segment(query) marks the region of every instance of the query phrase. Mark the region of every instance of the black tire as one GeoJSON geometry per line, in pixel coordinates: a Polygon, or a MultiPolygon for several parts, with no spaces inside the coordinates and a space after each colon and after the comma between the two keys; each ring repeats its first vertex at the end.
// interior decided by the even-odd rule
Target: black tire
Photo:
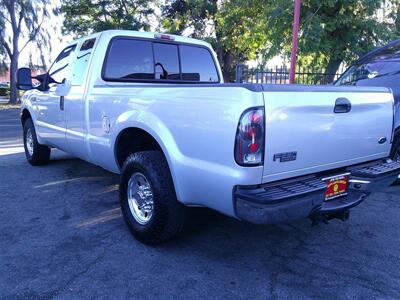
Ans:
{"type": "MultiPolygon", "coordinates": [[[[391,159],[395,160],[400,161],[400,136],[397,135],[394,140],[392,147],[391,154],[391,159]]],[[[398,179],[393,183],[396,184],[400,184],[400,179],[398,179]]]]}
{"type": "Polygon", "coordinates": [[[120,203],[125,222],[136,239],[145,244],[152,245],[162,243],[175,237],[181,232],[184,222],[185,208],[177,199],[170,171],[166,160],[162,152],[158,151],[145,151],[132,154],[126,160],[123,165],[119,190],[120,192],[120,203]],[[128,195],[128,184],[132,175],[139,173],[144,175],[151,189],[153,197],[153,208],[151,217],[146,224],[140,224],[133,215],[129,206],[128,195]]]}
{"type": "Polygon", "coordinates": [[[23,128],[23,137],[25,153],[27,159],[30,164],[34,166],[44,165],[50,160],[50,156],[51,150],[49,147],[42,145],[38,143],[35,129],[32,121],[30,118],[25,121],[23,128]],[[27,141],[27,136],[30,131],[32,138],[32,148],[33,150],[31,154],[28,150],[27,141]]]}
{"type": "Polygon", "coordinates": [[[399,136],[395,138],[392,147],[391,154],[391,158],[394,160],[400,160],[400,136],[399,136]]]}

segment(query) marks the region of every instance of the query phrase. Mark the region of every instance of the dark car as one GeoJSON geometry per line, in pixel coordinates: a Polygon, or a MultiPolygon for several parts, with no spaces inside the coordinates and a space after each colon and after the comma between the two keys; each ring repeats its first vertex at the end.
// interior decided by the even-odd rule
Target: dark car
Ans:
{"type": "Polygon", "coordinates": [[[395,160],[400,161],[400,38],[382,47],[372,51],[362,57],[350,66],[338,80],[333,84],[338,85],[369,86],[373,86],[388,87],[392,89],[395,101],[395,132],[391,156],[395,160]]]}

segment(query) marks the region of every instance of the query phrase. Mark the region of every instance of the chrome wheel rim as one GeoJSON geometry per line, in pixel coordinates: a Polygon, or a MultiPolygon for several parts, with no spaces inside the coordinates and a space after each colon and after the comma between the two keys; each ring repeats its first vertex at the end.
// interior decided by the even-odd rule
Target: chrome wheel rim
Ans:
{"type": "Polygon", "coordinates": [[[146,225],[151,219],[153,215],[154,207],[153,192],[151,188],[150,184],[146,177],[140,172],[135,172],[137,173],[132,174],[128,182],[127,190],[128,202],[131,213],[135,220],[141,225],[146,225]]]}
{"type": "Polygon", "coordinates": [[[31,129],[28,129],[26,133],[26,147],[29,155],[32,156],[33,154],[33,138],[31,129]]]}

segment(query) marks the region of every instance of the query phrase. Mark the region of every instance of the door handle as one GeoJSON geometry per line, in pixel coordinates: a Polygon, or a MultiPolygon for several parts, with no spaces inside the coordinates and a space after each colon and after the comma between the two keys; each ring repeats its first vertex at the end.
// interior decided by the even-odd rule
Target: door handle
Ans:
{"type": "Polygon", "coordinates": [[[60,96],[60,110],[63,111],[64,111],[64,96],[60,96]]]}
{"type": "Polygon", "coordinates": [[[351,111],[351,102],[346,98],[340,98],[336,99],[334,110],[334,113],[347,113],[351,111]]]}

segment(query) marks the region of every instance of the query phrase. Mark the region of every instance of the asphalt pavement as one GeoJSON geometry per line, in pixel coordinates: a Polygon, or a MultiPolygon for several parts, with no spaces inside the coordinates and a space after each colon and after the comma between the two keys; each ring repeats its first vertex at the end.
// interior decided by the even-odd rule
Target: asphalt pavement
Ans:
{"type": "Polygon", "coordinates": [[[400,187],[393,186],[375,193],[352,212],[348,222],[335,221],[314,227],[306,220],[274,226],[255,226],[232,219],[206,209],[192,209],[183,236],[177,240],[158,247],[143,246],[131,236],[122,219],[118,201],[118,177],[97,167],[71,157],[57,150],[53,151],[51,161],[47,166],[33,167],[26,162],[23,151],[18,109],[0,110],[0,299],[75,299],[79,298],[128,299],[283,299],[400,299],[400,187]]]}

